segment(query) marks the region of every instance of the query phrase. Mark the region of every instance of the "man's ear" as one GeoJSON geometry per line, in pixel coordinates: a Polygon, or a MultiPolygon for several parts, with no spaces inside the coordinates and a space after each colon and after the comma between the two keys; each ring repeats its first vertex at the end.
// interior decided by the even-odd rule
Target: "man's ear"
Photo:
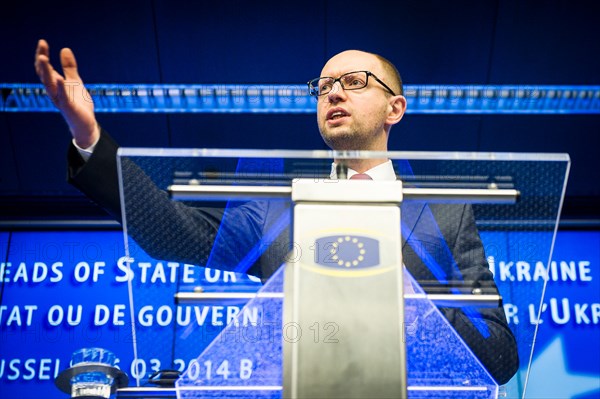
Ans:
{"type": "Polygon", "coordinates": [[[386,120],[386,124],[393,125],[399,122],[402,118],[406,110],[407,105],[407,101],[405,97],[401,95],[390,97],[390,111],[386,120]]]}

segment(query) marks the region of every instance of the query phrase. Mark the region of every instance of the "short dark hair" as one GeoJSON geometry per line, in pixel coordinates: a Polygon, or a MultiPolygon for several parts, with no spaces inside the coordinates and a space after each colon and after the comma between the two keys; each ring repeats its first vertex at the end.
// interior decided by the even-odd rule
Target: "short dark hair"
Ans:
{"type": "Polygon", "coordinates": [[[393,80],[390,82],[386,82],[394,91],[396,93],[403,96],[403,84],[401,76],[394,64],[384,57],[380,55],[372,53],[381,63],[385,71],[393,80]]]}

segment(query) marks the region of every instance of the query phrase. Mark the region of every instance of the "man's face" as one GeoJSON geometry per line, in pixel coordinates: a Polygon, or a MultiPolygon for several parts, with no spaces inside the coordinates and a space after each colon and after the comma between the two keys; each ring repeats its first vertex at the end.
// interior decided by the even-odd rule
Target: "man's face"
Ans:
{"type": "MultiPolygon", "coordinates": [[[[385,129],[385,123],[390,107],[389,101],[390,96],[386,95],[386,89],[370,76],[367,87],[356,90],[344,90],[337,81],[330,93],[318,97],[317,112],[318,125],[321,135],[328,146],[335,150],[370,150],[387,151],[387,133],[385,129]]],[[[320,76],[337,78],[343,74],[355,71],[370,71],[386,83],[390,80],[378,59],[370,54],[352,50],[338,54],[330,59],[324,67],[320,76]]]]}

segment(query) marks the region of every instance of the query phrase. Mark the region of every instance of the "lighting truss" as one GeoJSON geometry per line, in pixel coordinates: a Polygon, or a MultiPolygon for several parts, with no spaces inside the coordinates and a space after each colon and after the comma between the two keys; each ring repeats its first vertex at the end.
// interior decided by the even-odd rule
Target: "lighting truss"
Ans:
{"type": "MultiPolygon", "coordinates": [[[[91,84],[87,86],[95,105],[95,111],[99,113],[284,113],[292,114],[316,112],[316,99],[308,95],[307,85],[285,84],[272,85],[232,84],[191,84],[187,85],[173,84],[91,84]]],[[[405,85],[405,94],[408,104],[407,112],[416,114],[600,114],[600,86],[496,85],[405,85]]],[[[56,112],[55,108],[40,84],[0,84],[1,95],[0,104],[1,112],[56,112]]],[[[75,92],[74,83],[66,86],[70,94],[75,92]]]]}

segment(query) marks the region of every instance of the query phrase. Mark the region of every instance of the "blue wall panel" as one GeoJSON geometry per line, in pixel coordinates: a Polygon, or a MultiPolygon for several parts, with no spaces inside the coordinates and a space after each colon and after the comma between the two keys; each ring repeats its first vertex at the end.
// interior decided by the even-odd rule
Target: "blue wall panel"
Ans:
{"type": "Polygon", "coordinates": [[[81,73],[87,83],[98,82],[131,83],[137,82],[158,83],[158,62],[152,14],[151,1],[139,0],[123,2],[86,2],[67,0],[48,3],[38,2],[13,2],[2,5],[3,22],[0,27],[0,36],[9,40],[3,40],[2,47],[3,60],[11,59],[3,65],[2,81],[17,82],[31,82],[37,80],[33,66],[35,48],[39,39],[44,38],[50,43],[51,58],[55,64],[60,65],[58,53],[62,47],[70,47],[75,52],[81,73]]]}
{"type": "Polygon", "coordinates": [[[381,1],[368,2],[335,0],[327,2],[327,57],[350,48],[356,48],[381,54],[395,63],[405,81],[415,84],[462,83],[483,83],[487,81],[487,65],[490,57],[496,8],[495,2],[484,2],[473,0],[454,2],[430,2],[408,1],[400,3],[392,3],[381,1]]]}
{"type": "Polygon", "coordinates": [[[326,2],[321,0],[312,2],[267,0],[258,2],[234,1],[213,2],[167,1],[156,2],[157,35],[164,83],[302,83],[319,74],[324,52],[325,16],[323,12],[326,2]]]}
{"type": "MultiPolygon", "coordinates": [[[[554,0],[545,2],[505,0],[488,1],[464,0],[452,2],[428,1],[394,1],[322,0],[285,2],[270,0],[251,2],[234,0],[218,1],[149,0],[88,2],[61,0],[50,2],[8,2],[1,6],[0,52],[3,56],[0,82],[33,83],[38,81],[31,63],[38,38],[49,40],[53,62],[57,67],[59,48],[69,46],[75,51],[85,83],[254,83],[300,84],[318,75],[325,60],[340,50],[356,48],[379,52],[397,64],[407,84],[597,84],[600,67],[600,28],[595,19],[600,8],[596,2],[554,0]]],[[[392,133],[390,149],[425,150],[570,152],[574,163],[565,209],[577,215],[576,203],[570,207],[572,197],[585,197],[584,217],[597,220],[600,209],[592,202],[598,198],[598,162],[593,151],[600,125],[597,117],[568,115],[531,117],[467,115],[444,117],[437,116],[409,116],[392,133]]],[[[311,116],[286,115],[232,116],[214,115],[201,116],[105,116],[98,118],[124,146],[231,147],[324,149],[311,116]]],[[[29,114],[22,116],[0,116],[0,195],[10,203],[10,196],[72,196],[77,194],[64,183],[64,150],[69,138],[63,121],[56,115],[29,114]]]]}
{"type": "Polygon", "coordinates": [[[571,1],[559,0],[540,3],[535,1],[504,0],[498,2],[498,17],[494,42],[494,51],[490,68],[490,83],[501,84],[584,84],[596,71],[600,70],[600,59],[597,55],[600,50],[600,44],[597,39],[600,35],[600,26],[596,22],[596,17],[600,11],[600,5],[596,2],[581,0],[571,1]]]}

